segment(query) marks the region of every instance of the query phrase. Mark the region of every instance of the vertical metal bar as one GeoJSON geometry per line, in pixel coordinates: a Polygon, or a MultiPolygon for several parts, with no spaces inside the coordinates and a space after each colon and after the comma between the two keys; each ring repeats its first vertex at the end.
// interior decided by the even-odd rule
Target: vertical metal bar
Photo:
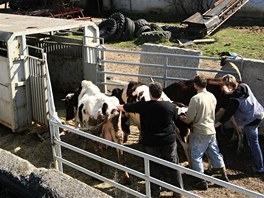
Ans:
{"type": "MultiPolygon", "coordinates": [[[[148,179],[150,176],[150,164],[149,159],[145,158],[144,159],[144,164],[145,174],[148,179]]],[[[146,193],[147,197],[151,197],[151,187],[150,189],[151,185],[150,182],[147,178],[145,181],[146,185],[145,187],[146,189],[146,193]]]]}
{"type": "MultiPolygon", "coordinates": [[[[54,103],[54,99],[51,85],[51,81],[49,73],[47,58],[47,57],[46,53],[43,53],[44,66],[46,71],[47,88],[48,100],[48,105],[50,116],[50,120],[58,122],[57,121],[60,119],[55,119],[59,117],[58,116],[55,107],[54,103]]],[[[55,167],[58,170],[62,172],[63,172],[63,166],[62,162],[58,161],[56,157],[57,156],[61,158],[62,158],[61,146],[59,145],[55,145],[53,138],[55,137],[59,140],[60,140],[59,131],[59,127],[57,126],[53,126],[52,122],[50,122],[50,129],[52,146],[53,156],[55,167]]]]}
{"type": "Polygon", "coordinates": [[[168,76],[168,71],[169,57],[167,56],[165,56],[165,60],[164,71],[163,83],[163,87],[167,87],[167,80],[166,80],[168,76]]]}

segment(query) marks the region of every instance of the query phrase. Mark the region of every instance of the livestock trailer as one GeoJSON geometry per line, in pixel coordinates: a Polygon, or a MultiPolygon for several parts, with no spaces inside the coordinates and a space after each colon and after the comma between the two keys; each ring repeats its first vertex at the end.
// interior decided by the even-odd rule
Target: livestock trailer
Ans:
{"type": "Polygon", "coordinates": [[[99,30],[96,24],[90,21],[59,19],[53,18],[6,14],[0,14],[0,108],[0,123],[10,128],[14,132],[19,132],[31,126],[34,121],[41,124],[47,124],[49,115],[48,108],[47,79],[47,72],[45,68],[49,68],[50,72],[59,72],[56,74],[50,74],[54,87],[64,85],[64,87],[70,86],[77,78],[67,67],[73,66],[75,71],[80,70],[78,78],[78,83],[83,79],[95,80],[94,72],[95,58],[95,50],[91,50],[101,42],[98,40],[99,34],[99,30]],[[68,41],[65,37],[56,36],[56,33],[68,32],[78,30],[81,38],[78,42],[73,43],[69,37],[68,41]],[[77,45],[79,50],[80,48],[78,63],[65,64],[69,58],[74,56],[71,54],[78,53],[74,49],[77,45]],[[56,60],[60,59],[60,62],[56,62],[56,65],[52,64],[52,60],[47,62],[49,55],[56,60]],[[68,86],[65,78],[67,78],[68,86]]]}

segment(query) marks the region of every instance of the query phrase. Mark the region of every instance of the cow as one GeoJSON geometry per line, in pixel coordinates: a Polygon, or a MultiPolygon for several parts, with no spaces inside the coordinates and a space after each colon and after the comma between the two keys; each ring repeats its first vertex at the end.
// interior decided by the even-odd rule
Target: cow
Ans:
{"type": "MultiPolygon", "coordinates": [[[[191,98],[197,93],[193,85],[194,84],[193,80],[183,80],[174,83],[168,86],[163,89],[164,92],[171,100],[183,103],[184,105],[188,105],[190,101],[191,98]]],[[[207,81],[207,88],[206,88],[209,92],[213,93],[217,100],[216,111],[216,118],[220,118],[223,113],[225,108],[227,108],[228,103],[230,96],[230,95],[225,94],[222,87],[223,87],[224,83],[222,79],[223,78],[208,78],[207,81]]],[[[238,139],[237,153],[240,154],[243,147],[243,132],[241,127],[237,125],[233,117],[230,120],[232,123],[234,127],[236,134],[235,132],[232,138],[233,139],[235,139],[235,135],[237,135],[238,139]]]]}
{"type": "MultiPolygon", "coordinates": [[[[121,144],[125,143],[125,137],[124,133],[121,129],[121,114],[117,107],[120,104],[118,99],[113,96],[108,96],[101,92],[99,88],[94,84],[91,81],[83,80],[80,87],[74,93],[68,94],[65,99],[66,103],[66,116],[67,120],[75,118],[75,126],[81,130],[86,131],[99,136],[105,139],[121,144]]],[[[118,160],[120,164],[124,165],[125,161],[123,153],[121,150],[117,149],[118,160]]],[[[130,183],[129,175],[125,171],[124,178],[126,183],[130,183]]],[[[100,151],[101,156],[103,154],[103,150],[107,148],[106,146],[99,145],[100,151]]],[[[102,172],[102,166],[100,166],[100,172],[102,172]]]]}

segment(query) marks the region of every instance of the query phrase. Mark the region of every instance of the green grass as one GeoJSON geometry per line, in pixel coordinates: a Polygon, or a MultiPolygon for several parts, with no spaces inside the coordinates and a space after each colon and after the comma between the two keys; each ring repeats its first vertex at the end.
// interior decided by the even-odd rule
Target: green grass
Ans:
{"type": "MultiPolygon", "coordinates": [[[[184,48],[188,48],[202,51],[203,55],[208,56],[218,57],[218,53],[226,51],[235,53],[240,55],[245,58],[256,59],[264,60],[264,28],[262,27],[259,28],[246,26],[244,28],[232,27],[223,28],[211,36],[207,36],[204,38],[211,38],[215,39],[215,42],[210,44],[194,44],[190,46],[184,48]]],[[[114,42],[106,43],[106,46],[117,49],[132,50],[139,50],[141,43],[137,42],[137,39],[133,39],[135,40],[120,42],[114,42]]],[[[159,44],[170,46],[180,46],[175,42],[170,42],[165,40],[163,41],[159,41],[159,44]]],[[[71,38],[78,37],[75,35],[70,35],[71,38]]]]}
{"type": "Polygon", "coordinates": [[[264,60],[264,38],[263,29],[261,33],[261,31],[257,31],[246,29],[241,29],[227,28],[221,30],[214,35],[207,38],[213,38],[217,41],[215,43],[204,45],[197,45],[193,47],[202,51],[204,55],[213,56],[217,56],[218,53],[221,52],[225,51],[234,52],[246,58],[259,59],[264,60]]]}
{"type": "MultiPolygon", "coordinates": [[[[189,48],[202,51],[204,56],[209,56],[218,57],[218,53],[226,51],[235,53],[240,55],[245,58],[256,59],[264,60],[264,28],[260,29],[247,27],[247,28],[228,27],[228,28],[221,29],[212,36],[207,36],[204,38],[211,38],[215,39],[215,42],[210,44],[194,44],[185,48],[189,48]]],[[[121,42],[115,43],[106,43],[110,47],[121,49],[129,49],[134,50],[139,49],[140,45],[136,41],[136,39],[132,41],[121,42]]],[[[171,42],[166,41],[158,43],[163,45],[172,46],[178,46],[178,44],[171,42]]]]}

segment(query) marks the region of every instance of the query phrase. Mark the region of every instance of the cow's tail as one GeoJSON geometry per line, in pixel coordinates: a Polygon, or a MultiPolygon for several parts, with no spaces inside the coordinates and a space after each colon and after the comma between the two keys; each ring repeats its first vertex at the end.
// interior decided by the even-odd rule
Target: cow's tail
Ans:
{"type": "Polygon", "coordinates": [[[231,66],[236,72],[238,76],[240,81],[242,81],[242,77],[238,67],[232,62],[229,62],[231,66]]]}

